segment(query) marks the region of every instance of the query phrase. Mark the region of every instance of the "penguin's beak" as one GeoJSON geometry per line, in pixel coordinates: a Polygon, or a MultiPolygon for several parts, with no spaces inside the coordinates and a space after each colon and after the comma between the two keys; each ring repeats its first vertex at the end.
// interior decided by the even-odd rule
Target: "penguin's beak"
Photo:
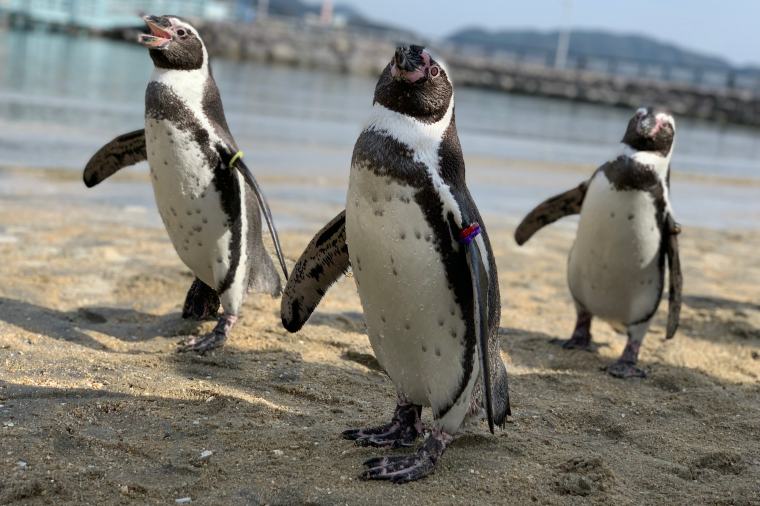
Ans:
{"type": "Polygon", "coordinates": [[[144,16],[143,18],[150,32],[149,34],[140,34],[138,38],[139,43],[150,49],[165,49],[169,46],[173,39],[173,35],[170,29],[171,24],[165,18],[154,16],[144,16]]]}
{"type": "Polygon", "coordinates": [[[668,124],[668,120],[667,115],[660,113],[650,113],[640,117],[637,126],[637,130],[640,135],[646,138],[653,139],[655,138],[664,125],[668,124]]]}
{"type": "Polygon", "coordinates": [[[397,48],[393,59],[391,63],[391,74],[394,78],[406,81],[410,83],[415,83],[426,77],[430,66],[430,55],[426,52],[422,46],[410,45],[412,46],[401,46],[397,48]]]}

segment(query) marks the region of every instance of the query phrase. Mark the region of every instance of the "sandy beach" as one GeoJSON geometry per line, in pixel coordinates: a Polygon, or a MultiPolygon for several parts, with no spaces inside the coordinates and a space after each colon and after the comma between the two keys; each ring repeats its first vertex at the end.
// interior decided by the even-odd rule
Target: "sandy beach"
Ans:
{"type": "MultiPolygon", "coordinates": [[[[601,370],[621,353],[625,340],[602,322],[593,327],[596,352],[564,351],[553,341],[570,336],[575,316],[565,282],[565,259],[573,237],[573,221],[545,229],[522,249],[511,239],[517,216],[485,215],[497,259],[502,297],[502,354],[508,366],[514,417],[493,437],[484,424],[469,428],[457,438],[430,478],[403,486],[359,481],[362,461],[387,451],[357,447],[338,436],[343,429],[386,422],[394,404],[394,390],[371,354],[353,279],[340,280],[302,331],[291,336],[280,325],[278,299],[252,294],[226,348],[205,356],[175,353],[176,343],[187,334],[209,330],[214,323],[193,324],[180,319],[181,303],[193,277],[174,253],[153,209],[118,205],[118,194],[130,185],[145,184],[141,177],[127,174],[107,183],[114,202],[81,200],[78,174],[58,179],[16,171],[10,174],[24,182],[0,201],[0,504],[171,504],[188,496],[194,504],[590,504],[760,504],[760,230],[721,230],[686,227],[680,241],[685,280],[685,297],[680,331],[672,341],[663,340],[666,303],[662,305],[640,354],[648,379],[620,381],[601,370]]],[[[292,265],[316,229],[287,228],[282,234],[284,250],[292,265]]],[[[308,210],[310,222],[326,222],[338,210],[326,205],[308,210]]]]}

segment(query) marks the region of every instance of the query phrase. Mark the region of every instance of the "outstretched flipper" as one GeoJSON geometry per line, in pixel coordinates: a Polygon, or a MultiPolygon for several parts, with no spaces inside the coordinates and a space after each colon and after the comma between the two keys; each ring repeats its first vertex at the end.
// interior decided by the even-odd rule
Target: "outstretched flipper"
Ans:
{"type": "Polygon", "coordinates": [[[681,270],[678,241],[678,236],[681,232],[681,228],[675,221],[672,215],[668,215],[665,226],[666,230],[665,246],[669,265],[669,305],[667,326],[666,333],[666,339],[672,338],[675,334],[679,326],[682,298],[683,279],[681,270]]]}
{"type": "Polygon", "coordinates": [[[580,213],[588,186],[586,181],[575,188],[553,197],[543,202],[529,213],[522,221],[515,231],[515,239],[518,245],[522,245],[528,241],[538,230],[566,216],[580,213]]]}
{"type": "Polygon", "coordinates": [[[281,302],[281,316],[284,327],[291,332],[297,332],[309,318],[331,285],[347,272],[350,265],[345,229],[345,211],[342,211],[315,235],[297,262],[283,294],[281,302]]]}
{"type": "Polygon", "coordinates": [[[93,187],[123,168],[147,160],[147,154],[144,128],[117,137],[99,149],[88,162],[84,170],[83,177],[85,185],[89,188],[93,187]]]}

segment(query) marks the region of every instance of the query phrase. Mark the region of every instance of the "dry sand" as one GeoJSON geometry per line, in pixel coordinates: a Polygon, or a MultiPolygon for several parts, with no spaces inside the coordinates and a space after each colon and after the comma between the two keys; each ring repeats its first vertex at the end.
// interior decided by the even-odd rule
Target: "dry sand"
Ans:
{"type": "MultiPolygon", "coordinates": [[[[226,349],[204,357],[175,353],[175,343],[186,334],[210,329],[213,323],[197,325],[180,320],[180,304],[193,278],[174,253],[164,233],[138,212],[32,193],[0,201],[0,503],[36,504],[173,504],[177,498],[191,497],[194,504],[760,504],[760,232],[685,229],[681,242],[686,284],[681,330],[672,341],[663,341],[664,303],[641,352],[649,379],[623,381],[607,376],[601,369],[620,354],[625,341],[602,322],[593,327],[598,352],[564,351],[551,341],[569,336],[575,317],[565,285],[565,257],[572,240],[572,222],[546,229],[521,250],[511,241],[512,224],[487,216],[497,258],[502,292],[502,349],[510,374],[514,415],[505,429],[492,437],[483,425],[468,430],[455,441],[431,478],[403,486],[358,481],[362,461],[386,451],[356,447],[338,436],[346,428],[381,423],[389,418],[395,398],[391,384],[376,367],[363,327],[361,307],[351,278],[338,282],[302,332],[290,336],[279,324],[279,300],[252,295],[226,349]]],[[[295,260],[311,234],[287,232],[283,236],[286,255],[295,260]]],[[[321,209],[314,214],[326,221],[333,210],[321,209]]]]}

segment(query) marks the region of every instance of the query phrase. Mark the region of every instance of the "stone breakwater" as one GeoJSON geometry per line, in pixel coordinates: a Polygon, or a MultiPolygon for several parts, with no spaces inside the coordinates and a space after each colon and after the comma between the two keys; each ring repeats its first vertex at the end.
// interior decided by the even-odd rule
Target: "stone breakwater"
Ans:
{"type": "MultiPolygon", "coordinates": [[[[717,89],[687,84],[617,76],[589,71],[561,70],[533,64],[517,63],[480,56],[466,56],[454,46],[439,48],[432,45],[448,64],[458,85],[484,88],[512,93],[565,99],[580,102],[627,108],[634,108],[644,105],[659,105],[667,108],[677,115],[725,123],[760,126],[760,93],[746,89],[717,89]]],[[[376,75],[385,67],[396,45],[407,37],[372,30],[362,31],[354,29],[329,29],[298,22],[271,19],[266,22],[249,25],[201,22],[197,23],[211,54],[217,57],[262,62],[343,73],[376,75]]],[[[137,31],[124,30],[115,34],[116,38],[135,39],[137,31]]],[[[423,44],[427,41],[414,41],[423,44]]]]}

